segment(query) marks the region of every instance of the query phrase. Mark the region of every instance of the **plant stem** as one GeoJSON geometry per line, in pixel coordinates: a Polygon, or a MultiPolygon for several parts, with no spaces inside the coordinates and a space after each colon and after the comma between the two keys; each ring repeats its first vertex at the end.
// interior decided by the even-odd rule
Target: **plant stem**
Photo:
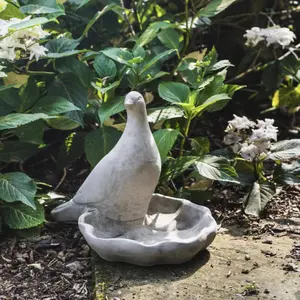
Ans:
{"type": "Polygon", "coordinates": [[[188,137],[190,127],[192,119],[189,115],[184,131],[183,135],[184,135],[181,141],[180,150],[179,156],[182,157],[183,155],[183,151],[184,145],[188,137]]]}

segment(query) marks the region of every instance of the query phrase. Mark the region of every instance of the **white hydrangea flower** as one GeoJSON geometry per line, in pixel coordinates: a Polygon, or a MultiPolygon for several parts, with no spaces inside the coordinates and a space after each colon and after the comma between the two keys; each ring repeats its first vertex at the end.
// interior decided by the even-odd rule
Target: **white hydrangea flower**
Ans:
{"type": "Polygon", "coordinates": [[[27,48],[30,50],[30,55],[29,59],[31,60],[34,56],[37,61],[38,61],[40,57],[41,57],[46,55],[46,51],[48,51],[48,49],[36,43],[36,44],[33,45],[27,48]]]}
{"type": "Polygon", "coordinates": [[[40,25],[16,31],[9,34],[9,27],[12,25],[17,24],[21,22],[29,20],[32,16],[29,16],[24,19],[11,18],[10,20],[0,20],[0,37],[3,37],[0,41],[0,58],[12,61],[16,60],[17,57],[16,50],[21,49],[29,53],[30,59],[34,57],[38,60],[41,56],[45,55],[46,48],[38,44],[39,40],[49,35],[46,31],[44,31],[40,25]]]}
{"type": "Polygon", "coordinates": [[[264,41],[265,41],[267,46],[269,46],[273,44],[282,46],[282,48],[284,48],[288,46],[296,39],[296,35],[290,29],[285,27],[273,26],[274,27],[264,28],[254,27],[249,30],[246,30],[246,34],[244,34],[244,36],[247,40],[245,44],[247,46],[251,47],[255,47],[259,42],[264,41]]]}
{"type": "Polygon", "coordinates": [[[242,140],[240,136],[238,134],[234,132],[231,132],[227,134],[224,138],[224,143],[227,145],[232,145],[237,143],[242,140]]]}
{"type": "Polygon", "coordinates": [[[246,160],[251,161],[255,160],[254,159],[260,152],[257,146],[253,144],[248,144],[246,143],[242,145],[240,152],[241,157],[242,157],[246,160]]]}
{"type": "Polygon", "coordinates": [[[6,73],[2,71],[5,67],[0,65],[0,76],[1,78],[6,77],[7,77],[7,74],[6,73]]]}
{"type": "Polygon", "coordinates": [[[255,126],[255,122],[251,121],[246,117],[245,116],[241,117],[239,117],[236,115],[234,115],[234,119],[228,122],[229,125],[228,126],[226,130],[227,132],[231,132],[231,131],[247,129],[251,128],[255,126]]]}
{"type": "Polygon", "coordinates": [[[278,131],[277,127],[273,126],[274,122],[274,119],[257,120],[257,123],[251,121],[246,117],[239,117],[234,114],[234,119],[228,122],[229,124],[226,130],[228,133],[224,138],[224,143],[232,148],[232,151],[239,154],[240,156],[249,161],[253,161],[257,157],[262,154],[267,154],[269,151],[271,145],[271,141],[277,141],[277,135],[278,131]],[[242,130],[244,129],[251,129],[251,133],[242,130]]]}

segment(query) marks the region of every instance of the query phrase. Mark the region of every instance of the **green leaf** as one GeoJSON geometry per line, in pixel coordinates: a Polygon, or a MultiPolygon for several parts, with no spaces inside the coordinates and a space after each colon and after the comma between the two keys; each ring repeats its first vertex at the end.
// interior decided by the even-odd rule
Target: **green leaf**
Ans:
{"type": "Polygon", "coordinates": [[[46,96],[41,99],[38,102],[32,109],[31,112],[36,113],[40,112],[45,113],[49,115],[58,115],[64,113],[65,113],[76,110],[80,110],[79,108],[74,105],[74,104],[62,97],[56,96],[46,96]]]}
{"type": "Polygon", "coordinates": [[[57,161],[57,168],[60,170],[64,168],[67,165],[72,163],[81,157],[84,153],[84,141],[86,134],[85,132],[73,132],[65,139],[59,150],[58,160],[57,161]]]}
{"type": "Polygon", "coordinates": [[[26,28],[30,28],[35,26],[44,24],[49,22],[52,21],[48,19],[43,17],[38,17],[40,18],[34,18],[29,20],[18,22],[20,23],[13,24],[9,26],[9,29],[16,31],[26,29],[26,28]]]}
{"type": "Polygon", "coordinates": [[[272,153],[267,157],[273,160],[286,160],[298,158],[300,157],[300,139],[292,139],[290,140],[286,140],[278,142],[272,145],[270,149],[272,153]]]}
{"type": "Polygon", "coordinates": [[[49,88],[48,93],[49,96],[53,96],[62,97],[72,103],[77,107],[82,110],[70,112],[66,115],[72,120],[83,126],[83,113],[86,109],[88,101],[88,91],[86,87],[77,75],[73,73],[63,73],[56,78],[53,82],[49,88]]]}
{"type": "Polygon", "coordinates": [[[272,102],[272,106],[276,108],[287,106],[290,109],[297,107],[300,105],[300,84],[296,87],[283,87],[276,91],[273,97],[272,102]]]}
{"type": "Polygon", "coordinates": [[[72,130],[78,128],[80,125],[76,122],[72,120],[65,116],[60,116],[55,118],[46,120],[47,124],[51,127],[55,129],[62,130],[72,130]]]}
{"type": "Polygon", "coordinates": [[[101,106],[98,110],[98,116],[102,125],[103,125],[104,121],[106,120],[113,115],[117,114],[125,110],[124,103],[124,96],[117,96],[119,97],[115,97],[113,100],[109,100],[101,105],[101,106]]]}
{"type": "Polygon", "coordinates": [[[250,184],[252,185],[256,180],[256,172],[253,163],[249,161],[238,159],[240,160],[236,160],[235,169],[238,175],[238,178],[241,184],[249,185],[250,184]]]}
{"type": "Polygon", "coordinates": [[[81,50],[75,50],[75,49],[79,44],[80,43],[76,40],[71,39],[66,37],[60,37],[62,38],[50,40],[46,45],[46,47],[49,51],[46,56],[46,58],[58,58],[70,56],[74,55],[81,52],[81,50]]]}
{"type": "Polygon", "coordinates": [[[7,3],[6,8],[2,11],[0,13],[0,19],[4,20],[8,20],[12,18],[16,18],[23,19],[25,17],[24,14],[21,13],[18,7],[11,3],[7,3]]]}
{"type": "Polygon", "coordinates": [[[40,95],[38,86],[37,85],[35,78],[32,76],[30,76],[26,84],[22,87],[20,97],[21,99],[20,104],[17,111],[21,113],[23,113],[30,109],[38,100],[40,95]]]}
{"type": "Polygon", "coordinates": [[[173,106],[168,106],[170,107],[160,107],[152,109],[148,109],[148,122],[153,123],[157,123],[166,120],[176,118],[180,118],[184,116],[184,114],[183,110],[177,107],[173,106]]]}
{"type": "Polygon", "coordinates": [[[23,173],[19,172],[0,174],[0,199],[6,202],[15,202],[20,201],[25,204],[33,208],[35,208],[34,198],[37,190],[37,188],[34,182],[30,177],[23,173]]]}
{"type": "Polygon", "coordinates": [[[263,211],[265,207],[268,202],[274,195],[276,191],[274,184],[269,182],[261,183],[255,182],[252,187],[249,193],[244,197],[245,207],[245,213],[259,217],[261,212],[263,211]]]}
{"type": "Polygon", "coordinates": [[[146,79],[142,80],[143,81],[138,82],[138,86],[142,86],[143,85],[151,82],[152,81],[162,77],[169,74],[170,73],[166,72],[161,71],[157,73],[153,76],[152,76],[149,74],[147,74],[146,79]]]}
{"type": "Polygon", "coordinates": [[[206,137],[197,137],[191,139],[191,146],[193,150],[193,154],[195,155],[202,156],[206,154],[210,151],[210,142],[208,138],[206,137]]]}
{"type": "Polygon", "coordinates": [[[131,66],[131,63],[127,62],[133,58],[132,54],[127,50],[122,48],[109,48],[100,52],[104,54],[104,55],[121,64],[124,64],[128,66],[131,66]]]}
{"type": "Polygon", "coordinates": [[[84,145],[86,155],[88,160],[92,167],[95,167],[98,162],[107,154],[108,154],[115,145],[119,139],[121,135],[119,131],[111,127],[103,127],[89,133],[86,137],[84,145]]]}
{"type": "Polygon", "coordinates": [[[155,38],[157,37],[157,33],[158,33],[160,29],[164,29],[175,26],[171,23],[163,22],[154,22],[147,28],[139,38],[136,43],[136,45],[142,47],[150,42],[155,38]]]}
{"type": "Polygon", "coordinates": [[[235,170],[225,158],[220,157],[216,156],[206,155],[200,160],[195,163],[196,168],[200,175],[201,175],[212,180],[216,180],[220,181],[227,182],[239,183],[237,176],[238,178],[238,176],[235,170]]]}
{"type": "Polygon", "coordinates": [[[208,71],[211,72],[219,71],[221,69],[227,68],[231,66],[235,66],[232,64],[231,64],[229,60],[222,60],[208,67],[208,71]]]}
{"type": "Polygon", "coordinates": [[[176,49],[178,50],[179,48],[181,37],[179,33],[173,28],[167,28],[169,29],[162,30],[158,35],[158,39],[167,47],[171,49],[176,49]]]}
{"type": "Polygon", "coordinates": [[[284,185],[290,185],[299,184],[300,182],[300,162],[298,161],[292,161],[291,163],[287,164],[288,163],[283,163],[279,165],[276,166],[273,177],[274,181],[279,184],[284,185]]]}
{"type": "Polygon", "coordinates": [[[29,15],[36,14],[50,14],[59,13],[64,14],[64,10],[57,4],[56,0],[30,0],[25,4],[28,4],[23,6],[19,9],[25,14],[31,14],[29,15]]]}
{"type": "Polygon", "coordinates": [[[166,162],[164,163],[163,168],[161,173],[160,182],[167,182],[176,178],[181,175],[197,161],[198,157],[192,156],[184,156],[176,159],[172,158],[168,158],[166,162]]]}
{"type": "Polygon", "coordinates": [[[199,18],[203,17],[207,17],[209,18],[214,16],[218,14],[224,10],[229,6],[238,0],[212,0],[212,1],[198,12],[197,15],[199,18]]]}
{"type": "Polygon", "coordinates": [[[1,91],[0,92],[0,110],[2,110],[2,105],[5,105],[10,107],[14,109],[12,110],[16,110],[19,108],[21,100],[18,93],[19,93],[19,90],[15,88],[8,88],[10,89],[5,89],[1,91]]]}
{"type": "Polygon", "coordinates": [[[0,161],[7,162],[5,163],[16,162],[22,162],[26,160],[36,154],[39,150],[38,146],[32,144],[19,142],[17,141],[8,141],[3,144],[4,146],[2,150],[0,152],[0,161]]]}
{"type": "Polygon", "coordinates": [[[30,143],[38,145],[43,144],[44,122],[43,120],[38,120],[28,124],[20,126],[14,130],[14,134],[19,137],[19,138],[21,142],[30,143]]]}
{"type": "MultiPolygon", "coordinates": [[[[4,0],[0,0],[0,12],[4,11],[6,8],[8,3],[4,0]]],[[[0,227],[0,231],[1,233],[1,229],[0,227]]]]}
{"type": "Polygon", "coordinates": [[[160,97],[165,100],[172,103],[180,103],[185,102],[189,99],[190,90],[188,86],[182,83],[176,82],[164,82],[160,84],[159,83],[158,92],[160,97]]]}
{"type": "Polygon", "coordinates": [[[56,66],[57,70],[61,73],[66,73],[70,72],[76,74],[84,85],[87,87],[89,87],[91,83],[93,77],[93,73],[91,69],[85,64],[77,59],[76,56],[71,56],[62,58],[56,60],[56,66]]]}
{"type": "Polygon", "coordinates": [[[8,115],[0,117],[0,130],[16,128],[22,125],[24,125],[35,121],[41,119],[45,119],[52,118],[47,115],[43,113],[26,114],[18,113],[13,113],[8,115]]]}
{"type": "Polygon", "coordinates": [[[179,130],[177,129],[162,129],[157,131],[156,131],[153,135],[159,151],[161,158],[162,162],[165,160],[168,155],[169,151],[171,150],[173,146],[176,141],[179,134],[179,130]]]}
{"type": "Polygon", "coordinates": [[[109,80],[113,80],[115,77],[117,73],[117,68],[115,62],[106,56],[102,54],[98,55],[97,55],[95,59],[93,64],[96,71],[100,78],[108,78],[109,80]]]}
{"type": "Polygon", "coordinates": [[[215,110],[219,110],[220,106],[220,104],[227,103],[231,98],[226,94],[218,94],[216,95],[215,95],[206,100],[202,105],[196,107],[194,111],[193,110],[193,115],[195,116],[203,113],[204,111],[209,109],[210,113],[211,112],[215,110]]]}
{"type": "Polygon", "coordinates": [[[15,204],[7,205],[3,206],[1,213],[2,217],[4,221],[10,228],[17,229],[24,229],[40,225],[45,221],[44,211],[43,206],[36,202],[36,210],[35,210],[28,206],[24,204],[20,203],[13,203],[15,204]]]}
{"type": "Polygon", "coordinates": [[[155,56],[149,61],[145,61],[141,71],[140,74],[142,74],[146,72],[146,71],[160,60],[166,56],[168,56],[174,52],[175,50],[171,49],[173,50],[167,50],[155,56]]]}

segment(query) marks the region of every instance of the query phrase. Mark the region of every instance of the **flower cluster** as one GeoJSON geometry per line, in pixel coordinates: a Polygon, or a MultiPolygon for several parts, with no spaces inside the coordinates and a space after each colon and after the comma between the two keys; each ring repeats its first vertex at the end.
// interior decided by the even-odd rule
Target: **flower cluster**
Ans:
{"type": "Polygon", "coordinates": [[[275,27],[264,28],[254,27],[249,30],[246,30],[246,34],[244,34],[244,36],[247,40],[245,44],[247,46],[251,47],[255,47],[258,43],[262,41],[266,42],[266,45],[269,46],[273,44],[282,46],[282,48],[284,48],[290,45],[296,38],[295,34],[288,28],[284,27],[283,27],[273,26],[275,27]]]}
{"type": "Polygon", "coordinates": [[[224,143],[231,146],[232,150],[236,153],[240,154],[245,160],[252,161],[258,157],[262,154],[267,154],[271,144],[271,141],[277,141],[277,136],[278,128],[273,126],[274,122],[274,119],[257,120],[257,123],[251,121],[246,117],[239,117],[234,114],[234,119],[228,122],[228,126],[226,129],[227,134],[224,138],[224,143]]]}
{"type": "Polygon", "coordinates": [[[17,51],[22,50],[27,54],[29,54],[29,59],[35,58],[37,60],[42,56],[46,55],[47,48],[42,46],[38,43],[40,39],[45,37],[49,34],[43,30],[40,25],[15,31],[14,32],[9,30],[10,26],[30,19],[30,15],[24,19],[11,18],[10,20],[0,20],[0,59],[5,59],[11,61],[15,61],[17,57],[17,51]]]}

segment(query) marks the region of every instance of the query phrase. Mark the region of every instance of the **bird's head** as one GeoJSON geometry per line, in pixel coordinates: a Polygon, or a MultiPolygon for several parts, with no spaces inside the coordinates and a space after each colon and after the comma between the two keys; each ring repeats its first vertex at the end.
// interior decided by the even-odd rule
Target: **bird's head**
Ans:
{"type": "Polygon", "coordinates": [[[146,106],[145,101],[142,95],[134,90],[126,95],[124,105],[125,103],[125,108],[128,110],[144,110],[146,106]]]}

